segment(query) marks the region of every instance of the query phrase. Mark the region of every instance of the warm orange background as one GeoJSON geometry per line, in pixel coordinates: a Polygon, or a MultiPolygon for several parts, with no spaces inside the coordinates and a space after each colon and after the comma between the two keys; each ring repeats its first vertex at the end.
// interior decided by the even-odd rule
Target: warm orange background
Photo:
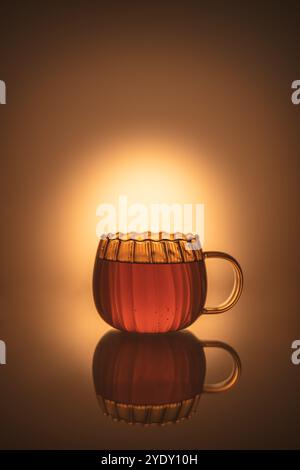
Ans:
{"type": "MultiPolygon", "coordinates": [[[[290,365],[291,342],[300,336],[298,279],[299,275],[299,137],[300,107],[291,105],[291,82],[299,77],[299,36],[295,1],[283,10],[275,5],[220,3],[204,7],[196,2],[173,2],[163,7],[159,2],[111,2],[105,7],[89,1],[56,6],[21,1],[16,7],[2,6],[3,18],[0,34],[0,77],[7,83],[7,106],[0,106],[2,219],[1,323],[0,338],[7,342],[8,364],[0,368],[1,448],[207,448],[300,447],[300,437],[296,430],[299,414],[300,367],[290,365]],[[243,377],[235,389],[217,397],[204,397],[197,415],[190,422],[161,429],[138,429],[109,421],[100,412],[94,394],[91,373],[92,354],[99,339],[108,328],[96,313],[91,294],[91,276],[97,243],[95,209],[102,202],[115,202],[120,194],[128,194],[131,203],[165,198],[163,202],[205,203],[205,249],[227,251],[238,259],[244,269],[245,289],[238,306],[221,316],[203,317],[190,329],[199,337],[226,341],[239,352],[243,365],[243,377]],[[118,155],[107,150],[117,144],[118,155]]],[[[211,276],[209,302],[222,301],[231,280],[228,271],[211,262],[208,267],[211,276]]]]}

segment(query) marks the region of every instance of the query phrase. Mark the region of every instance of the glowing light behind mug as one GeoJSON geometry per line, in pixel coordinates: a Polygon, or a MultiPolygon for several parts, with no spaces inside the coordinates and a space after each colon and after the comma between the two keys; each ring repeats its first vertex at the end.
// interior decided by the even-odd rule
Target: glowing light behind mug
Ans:
{"type": "MultiPolygon", "coordinates": [[[[47,217],[44,221],[48,230],[55,230],[55,239],[64,260],[60,268],[70,281],[76,273],[84,284],[90,281],[89,274],[92,268],[97,245],[96,228],[97,223],[96,208],[100,203],[111,203],[117,205],[119,196],[127,195],[129,204],[140,203],[148,205],[155,203],[178,204],[193,203],[203,203],[205,207],[205,225],[204,229],[206,240],[210,247],[214,246],[220,248],[220,238],[217,234],[217,228],[222,229],[223,245],[226,246],[226,240],[231,234],[226,222],[226,208],[231,203],[226,184],[221,184],[220,177],[213,167],[209,165],[210,158],[206,153],[176,140],[141,138],[137,139],[131,138],[115,140],[90,150],[80,158],[80,164],[65,176],[62,183],[49,198],[47,217]]],[[[57,269],[58,259],[48,261],[57,269]]]]}

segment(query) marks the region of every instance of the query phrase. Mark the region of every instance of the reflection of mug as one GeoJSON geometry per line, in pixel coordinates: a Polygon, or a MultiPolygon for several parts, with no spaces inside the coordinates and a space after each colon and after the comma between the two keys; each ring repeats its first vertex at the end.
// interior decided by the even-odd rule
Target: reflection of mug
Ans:
{"type": "Polygon", "coordinates": [[[162,233],[156,236],[149,233],[145,236],[134,237],[117,235],[113,238],[100,239],[95,262],[93,282],[93,290],[95,303],[98,311],[106,322],[117,329],[135,332],[143,332],[154,333],[180,330],[190,325],[198,318],[201,313],[221,313],[231,308],[238,300],[242,291],[243,279],[242,271],[237,261],[229,255],[221,252],[203,252],[195,240],[189,241],[186,236],[163,238],[162,233]],[[207,290],[205,259],[213,257],[222,258],[230,262],[234,270],[235,276],[233,291],[227,300],[219,306],[214,308],[204,307],[207,290]]]}
{"type": "Polygon", "coordinates": [[[241,370],[240,360],[236,352],[229,346],[224,343],[215,341],[200,342],[191,332],[177,332],[164,335],[148,335],[111,331],[100,340],[94,353],[93,368],[94,383],[98,400],[103,412],[115,420],[130,423],[153,424],[164,424],[180,421],[189,417],[196,411],[200,397],[202,393],[222,392],[232,387],[238,380],[241,370]],[[215,384],[205,384],[206,362],[204,351],[206,347],[220,348],[229,352],[233,361],[233,370],[227,379],[215,384]]]}

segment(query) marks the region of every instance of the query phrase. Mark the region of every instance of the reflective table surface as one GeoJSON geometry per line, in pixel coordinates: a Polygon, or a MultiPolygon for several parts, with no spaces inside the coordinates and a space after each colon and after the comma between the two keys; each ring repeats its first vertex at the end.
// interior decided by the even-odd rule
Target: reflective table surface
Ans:
{"type": "MultiPolygon", "coordinates": [[[[40,309],[30,310],[31,322],[27,322],[25,310],[18,310],[18,331],[14,330],[8,321],[4,329],[7,346],[7,365],[0,368],[1,394],[0,412],[1,420],[1,448],[98,449],[215,449],[240,448],[292,448],[300,445],[297,429],[300,413],[297,403],[300,383],[300,371],[290,362],[290,345],[293,333],[292,324],[280,329],[274,311],[273,326],[268,327],[273,315],[252,301],[246,290],[238,306],[220,316],[203,316],[186,331],[161,335],[132,335],[111,330],[98,316],[88,293],[72,293],[72,300],[56,296],[48,306],[42,300],[40,309]]],[[[32,299],[23,291],[23,302],[29,307],[32,299]]],[[[11,299],[18,305],[19,299],[11,299]]]]}

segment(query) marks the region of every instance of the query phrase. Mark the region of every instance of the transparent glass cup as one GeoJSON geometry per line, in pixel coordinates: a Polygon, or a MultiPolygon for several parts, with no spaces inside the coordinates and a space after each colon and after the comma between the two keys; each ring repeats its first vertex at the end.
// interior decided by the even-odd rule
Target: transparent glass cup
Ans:
{"type": "Polygon", "coordinates": [[[243,275],[239,263],[231,256],[222,252],[213,251],[203,252],[198,239],[179,234],[164,235],[163,233],[155,234],[148,232],[144,234],[133,234],[108,236],[100,240],[96,256],[93,279],[93,290],[95,305],[100,315],[108,324],[120,330],[143,333],[161,333],[180,330],[189,326],[202,314],[212,314],[221,313],[233,307],[241,295],[243,284],[243,275]],[[232,291],[228,299],[220,305],[215,307],[209,307],[205,305],[207,292],[207,278],[205,262],[206,258],[221,258],[227,260],[232,266],[234,273],[234,283],[232,291]]]}

